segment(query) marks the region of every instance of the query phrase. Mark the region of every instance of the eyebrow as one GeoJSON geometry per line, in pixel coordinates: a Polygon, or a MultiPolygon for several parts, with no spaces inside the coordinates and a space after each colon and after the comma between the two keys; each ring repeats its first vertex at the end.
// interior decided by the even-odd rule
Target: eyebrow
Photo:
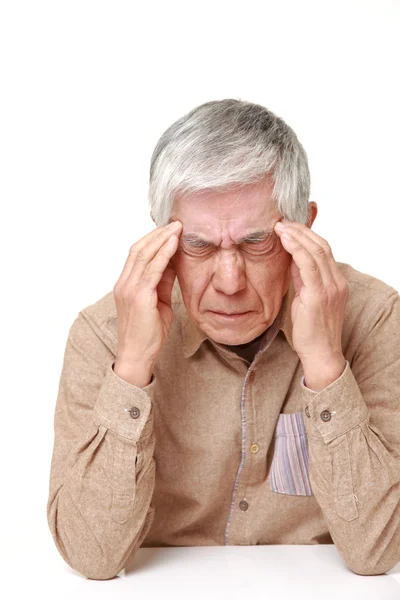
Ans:
{"type": "MultiPolygon", "coordinates": [[[[238,245],[245,242],[251,242],[264,241],[270,238],[275,233],[273,229],[266,230],[257,230],[247,233],[245,237],[240,238],[236,244],[233,245],[238,245]]],[[[207,240],[194,232],[191,232],[181,235],[181,240],[188,242],[201,242],[216,247],[216,245],[212,242],[207,240]]]]}

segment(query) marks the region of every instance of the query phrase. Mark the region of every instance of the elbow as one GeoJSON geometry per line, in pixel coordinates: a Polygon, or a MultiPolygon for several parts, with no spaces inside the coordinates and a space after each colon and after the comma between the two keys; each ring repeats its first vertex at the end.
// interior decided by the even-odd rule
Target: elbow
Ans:
{"type": "Polygon", "coordinates": [[[366,576],[373,575],[383,575],[387,573],[398,564],[399,560],[398,551],[394,555],[392,548],[390,548],[391,552],[387,551],[379,556],[378,557],[372,553],[368,555],[360,556],[356,559],[346,563],[347,565],[354,574],[366,576]]]}
{"type": "Polygon", "coordinates": [[[387,573],[392,568],[397,565],[397,561],[389,562],[383,558],[374,563],[373,561],[364,560],[357,563],[347,563],[347,565],[352,572],[358,575],[368,576],[371,575],[383,575],[387,573]]]}
{"type": "Polygon", "coordinates": [[[116,569],[104,568],[105,569],[97,568],[92,569],[87,569],[79,570],[79,573],[85,576],[86,578],[96,580],[108,580],[113,579],[118,576],[118,575],[121,570],[116,571],[116,569]]]}
{"type": "Polygon", "coordinates": [[[100,580],[106,580],[115,578],[122,569],[115,561],[110,561],[101,548],[96,544],[91,545],[88,543],[83,546],[82,541],[79,537],[77,528],[72,521],[72,528],[67,532],[65,524],[60,527],[58,508],[58,502],[48,503],[47,512],[47,517],[50,530],[56,547],[59,553],[69,567],[81,575],[89,579],[100,580]]]}
{"type": "Polygon", "coordinates": [[[387,571],[383,570],[384,569],[376,568],[366,569],[362,567],[350,567],[349,565],[349,569],[354,573],[358,575],[366,576],[371,575],[381,575],[386,574],[387,571]]]}
{"type": "Polygon", "coordinates": [[[95,580],[106,580],[113,579],[118,576],[122,568],[110,562],[106,562],[106,557],[103,556],[101,560],[99,555],[97,560],[95,557],[88,561],[88,557],[84,555],[80,551],[71,552],[71,548],[67,551],[61,539],[57,536],[55,539],[56,546],[61,556],[69,567],[84,577],[95,580]]]}
{"type": "Polygon", "coordinates": [[[78,556],[69,556],[62,552],[62,556],[67,565],[77,573],[86,578],[96,580],[108,580],[116,578],[122,569],[110,564],[106,564],[100,561],[95,561],[89,564],[88,563],[86,557],[78,556]]]}

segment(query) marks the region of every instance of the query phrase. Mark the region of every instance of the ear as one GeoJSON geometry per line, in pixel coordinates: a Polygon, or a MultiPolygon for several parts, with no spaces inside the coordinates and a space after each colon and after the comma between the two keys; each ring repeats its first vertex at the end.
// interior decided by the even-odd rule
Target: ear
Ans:
{"type": "Polygon", "coordinates": [[[311,228],[314,221],[317,215],[318,211],[317,203],[315,201],[311,201],[309,204],[309,208],[307,220],[306,225],[307,227],[311,228]]]}

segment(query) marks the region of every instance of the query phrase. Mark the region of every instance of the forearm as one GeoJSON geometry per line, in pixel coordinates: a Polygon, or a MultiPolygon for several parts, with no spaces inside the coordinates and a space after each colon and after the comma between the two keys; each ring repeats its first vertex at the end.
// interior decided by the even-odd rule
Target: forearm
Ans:
{"type": "Polygon", "coordinates": [[[310,479],[313,491],[323,513],[333,540],[345,561],[354,572],[361,574],[378,574],[387,572],[400,561],[400,456],[386,441],[378,429],[370,423],[370,413],[348,364],[340,377],[320,392],[314,393],[302,386],[302,396],[307,409],[304,419],[308,437],[310,479]]]}
{"type": "Polygon", "coordinates": [[[345,562],[356,573],[364,575],[385,573],[400,561],[400,483],[399,466],[395,458],[387,451],[377,435],[369,429],[369,424],[365,421],[327,446],[309,437],[310,479],[313,492],[322,510],[332,538],[345,562]],[[330,462],[332,466],[330,472],[326,467],[330,462]]]}
{"type": "Polygon", "coordinates": [[[57,547],[66,562],[73,568],[90,579],[109,579],[115,576],[124,566],[127,559],[141,544],[151,524],[153,517],[153,510],[150,506],[155,480],[155,467],[153,458],[154,440],[148,440],[145,445],[133,445],[116,436],[102,426],[93,425],[89,436],[85,436],[69,458],[71,465],[59,479],[58,489],[53,491],[49,499],[48,508],[48,522],[57,547]],[[115,460],[120,461],[120,466],[116,466],[115,460]],[[110,457],[115,457],[113,463],[110,457]],[[125,468],[120,468],[124,462],[125,468]]]}
{"type": "Polygon", "coordinates": [[[55,415],[55,434],[47,512],[49,526],[58,550],[68,564],[79,572],[92,579],[108,579],[114,577],[124,566],[126,560],[142,542],[150,526],[154,515],[150,505],[155,481],[153,413],[149,395],[143,390],[119,378],[109,365],[105,376],[101,383],[93,409],[89,409],[83,383],[85,375],[82,370],[78,381],[80,396],[76,396],[74,373],[69,366],[63,371],[55,415]]]}

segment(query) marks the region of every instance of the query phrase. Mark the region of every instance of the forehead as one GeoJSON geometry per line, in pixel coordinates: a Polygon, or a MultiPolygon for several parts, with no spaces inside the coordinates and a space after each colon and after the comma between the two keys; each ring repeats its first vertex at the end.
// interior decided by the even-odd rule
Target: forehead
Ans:
{"type": "Polygon", "coordinates": [[[268,182],[263,182],[245,186],[237,187],[225,192],[217,192],[213,190],[204,190],[188,195],[178,195],[175,200],[173,214],[171,220],[178,219],[182,221],[183,227],[183,233],[197,233],[204,236],[230,236],[238,238],[248,233],[272,227],[279,215],[271,199],[271,187],[268,182]]]}

